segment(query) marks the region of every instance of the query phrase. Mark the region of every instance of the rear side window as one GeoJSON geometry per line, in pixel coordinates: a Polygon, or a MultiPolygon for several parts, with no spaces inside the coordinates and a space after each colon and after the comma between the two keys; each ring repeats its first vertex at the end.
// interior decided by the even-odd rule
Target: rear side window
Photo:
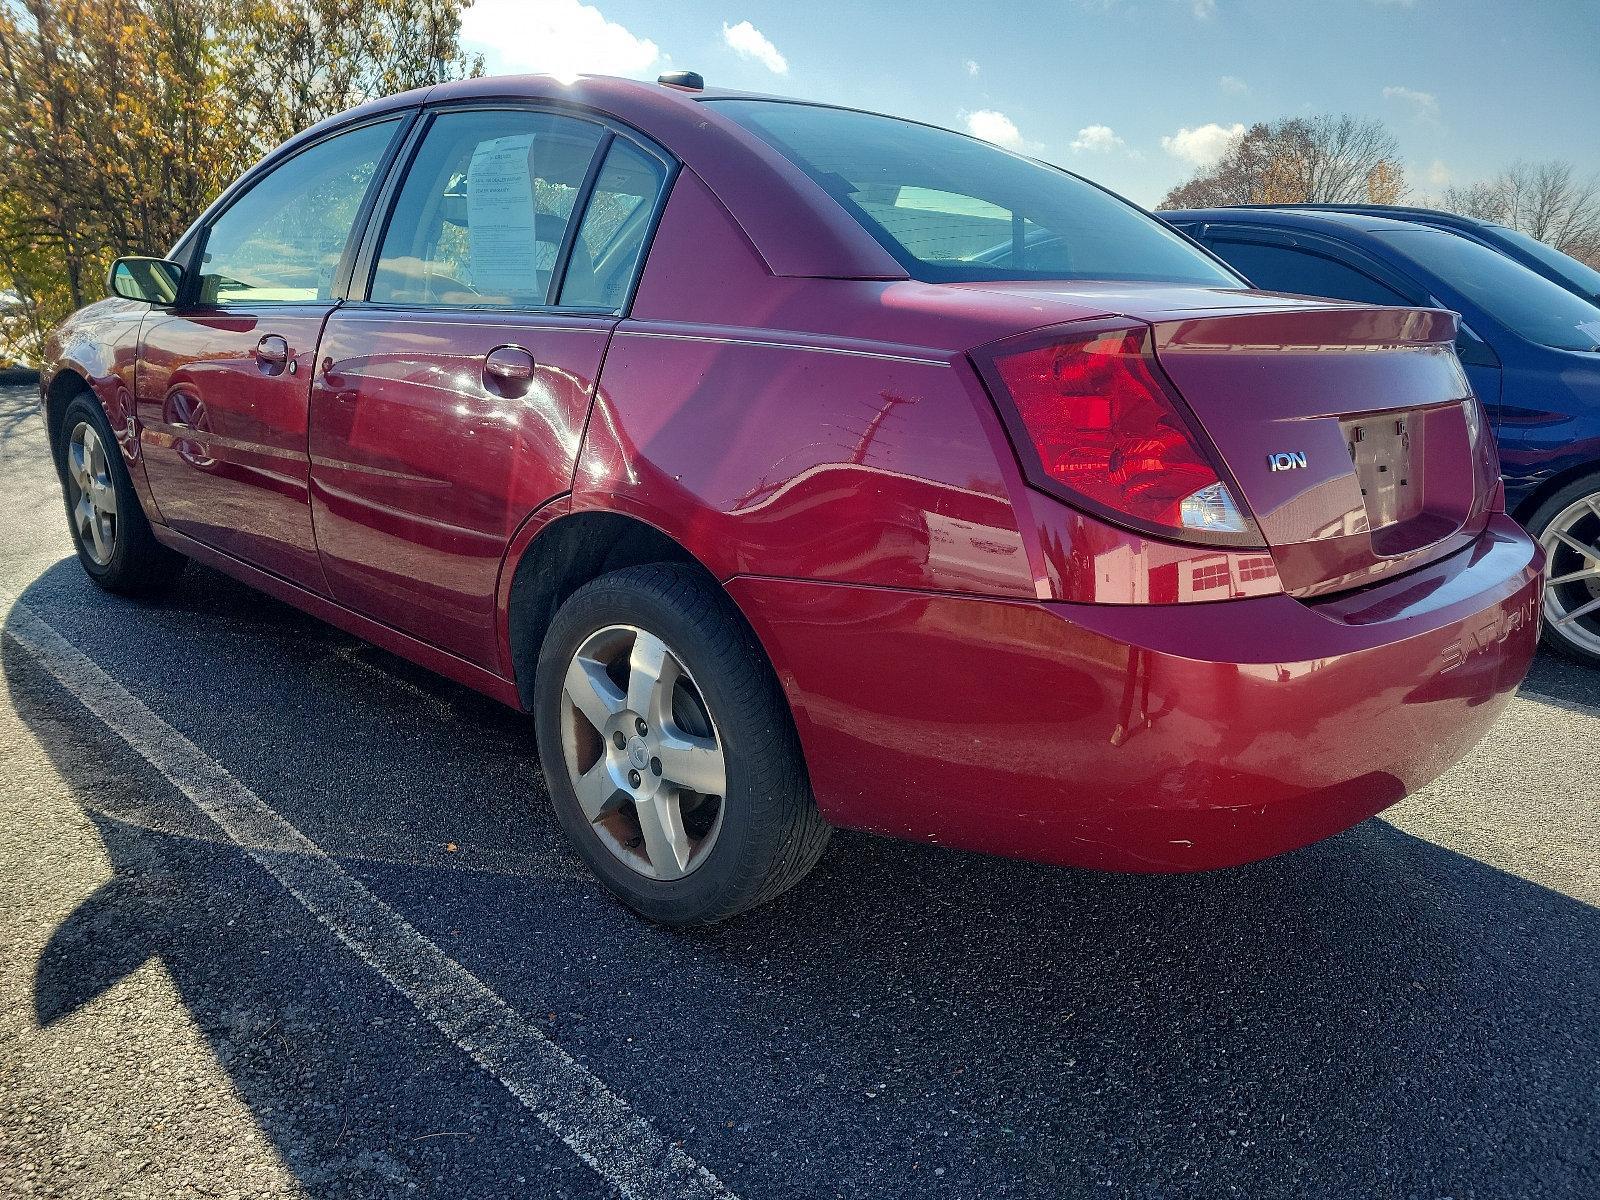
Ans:
{"type": "Polygon", "coordinates": [[[605,132],[597,125],[569,117],[522,111],[468,111],[441,114],[433,119],[404,179],[382,242],[368,294],[371,301],[418,307],[539,307],[547,304],[576,201],[605,132]]]}
{"type": "Polygon", "coordinates": [[[1305,250],[1246,241],[1218,240],[1209,243],[1214,250],[1260,289],[1386,306],[1406,306],[1416,302],[1363,272],[1331,258],[1305,250]]]}
{"type": "Polygon", "coordinates": [[[1516,246],[1564,280],[1570,286],[1590,297],[1600,300],[1600,272],[1580,261],[1520,231],[1501,227],[1494,230],[1499,237],[1516,246]]]}
{"type": "Polygon", "coordinates": [[[1445,231],[1417,228],[1385,231],[1375,236],[1435,276],[1443,286],[1456,291],[1511,331],[1531,342],[1553,348],[1580,351],[1600,351],[1600,309],[1524,266],[1478,243],[1445,231]]]}
{"type": "Polygon", "coordinates": [[[331,137],[296,155],[274,169],[229,206],[207,231],[199,278],[200,302],[225,306],[331,300],[333,285],[355,221],[378,166],[398,126],[398,121],[385,121],[331,137]]]}
{"type": "Polygon", "coordinates": [[[662,162],[619,137],[612,142],[581,222],[560,293],[560,304],[618,310],[624,305],[654,218],[658,198],[667,178],[662,162]]]}
{"type": "Polygon", "coordinates": [[[930,282],[1014,279],[1088,279],[1157,281],[1237,288],[1241,282],[1162,223],[1120,199],[1071,174],[950,131],[868,113],[776,101],[723,100],[706,102],[764,139],[824,189],[915,278],[930,282]]]}

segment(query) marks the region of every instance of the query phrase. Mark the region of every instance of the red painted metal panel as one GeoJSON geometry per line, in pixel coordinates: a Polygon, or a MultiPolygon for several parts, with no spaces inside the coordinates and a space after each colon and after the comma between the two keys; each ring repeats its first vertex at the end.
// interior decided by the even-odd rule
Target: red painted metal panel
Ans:
{"type": "Polygon", "coordinates": [[[1165,607],[1043,604],[756,578],[736,579],[729,588],[772,656],[796,716],[818,802],[831,821],[895,836],[1062,864],[1139,871],[1184,871],[1236,864],[1310,843],[1365,818],[1433,779],[1481,739],[1527,670],[1538,632],[1541,555],[1509,520],[1498,516],[1472,549],[1400,579],[1334,603],[1309,604],[1288,596],[1165,607]]]}
{"type": "Polygon", "coordinates": [[[613,319],[557,315],[432,312],[399,313],[359,307],[338,311],[327,324],[313,393],[310,442],[316,534],[332,595],[337,601],[488,668],[501,665],[497,588],[511,539],[528,514],[568,490],[591,396],[613,319]],[[486,355],[500,346],[521,346],[536,363],[531,381],[511,384],[484,372],[486,355]]]}

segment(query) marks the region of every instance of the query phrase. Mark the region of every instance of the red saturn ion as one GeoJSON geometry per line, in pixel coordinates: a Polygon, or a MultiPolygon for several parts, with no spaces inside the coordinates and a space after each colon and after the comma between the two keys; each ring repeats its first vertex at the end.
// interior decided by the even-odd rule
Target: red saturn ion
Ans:
{"type": "Polygon", "coordinates": [[[114,592],[153,588],[191,557],[531,714],[557,817],[599,879],[639,913],[669,924],[718,920],[777,895],[812,867],[834,825],[1045,862],[1134,871],[1183,871],[1241,863],[1304,845],[1365,819],[1440,774],[1484,735],[1528,668],[1539,627],[1541,552],[1504,513],[1491,434],[1456,359],[1452,313],[1326,302],[1253,291],[1224,264],[1140,210],[1076,176],[947,130],[837,107],[710,91],[687,72],[653,85],[611,79],[489,78],[449,84],[369,104],[294,137],[225,192],[164,259],[119,259],[108,299],[78,313],[56,334],[42,390],[77,552],[92,579],[114,592]]]}

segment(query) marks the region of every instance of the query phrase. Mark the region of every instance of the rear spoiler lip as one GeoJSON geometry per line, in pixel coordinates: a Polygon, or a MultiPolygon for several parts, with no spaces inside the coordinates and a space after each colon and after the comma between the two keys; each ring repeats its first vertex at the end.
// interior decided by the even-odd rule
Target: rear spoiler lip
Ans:
{"type": "Polygon", "coordinates": [[[1262,353],[1362,353],[1453,348],[1459,329],[1459,314],[1443,309],[1351,305],[1265,311],[1143,317],[1155,329],[1156,351],[1262,353]]]}

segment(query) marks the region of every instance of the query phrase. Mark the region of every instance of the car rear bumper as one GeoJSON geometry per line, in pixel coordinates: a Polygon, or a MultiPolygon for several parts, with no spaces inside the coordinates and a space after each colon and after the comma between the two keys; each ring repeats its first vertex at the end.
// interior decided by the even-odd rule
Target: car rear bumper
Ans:
{"type": "Polygon", "coordinates": [[[1260,859],[1329,836],[1391,805],[1456,762],[1485,734],[1527,671],[1537,642],[1542,555],[1511,520],[1498,515],[1475,544],[1447,559],[1356,593],[1310,604],[1285,596],[1182,605],[1078,605],[1007,601],[748,577],[729,586],[773,659],[793,707],[820,808],[835,824],[928,842],[1055,863],[1137,871],[1194,871],[1260,859]]]}

